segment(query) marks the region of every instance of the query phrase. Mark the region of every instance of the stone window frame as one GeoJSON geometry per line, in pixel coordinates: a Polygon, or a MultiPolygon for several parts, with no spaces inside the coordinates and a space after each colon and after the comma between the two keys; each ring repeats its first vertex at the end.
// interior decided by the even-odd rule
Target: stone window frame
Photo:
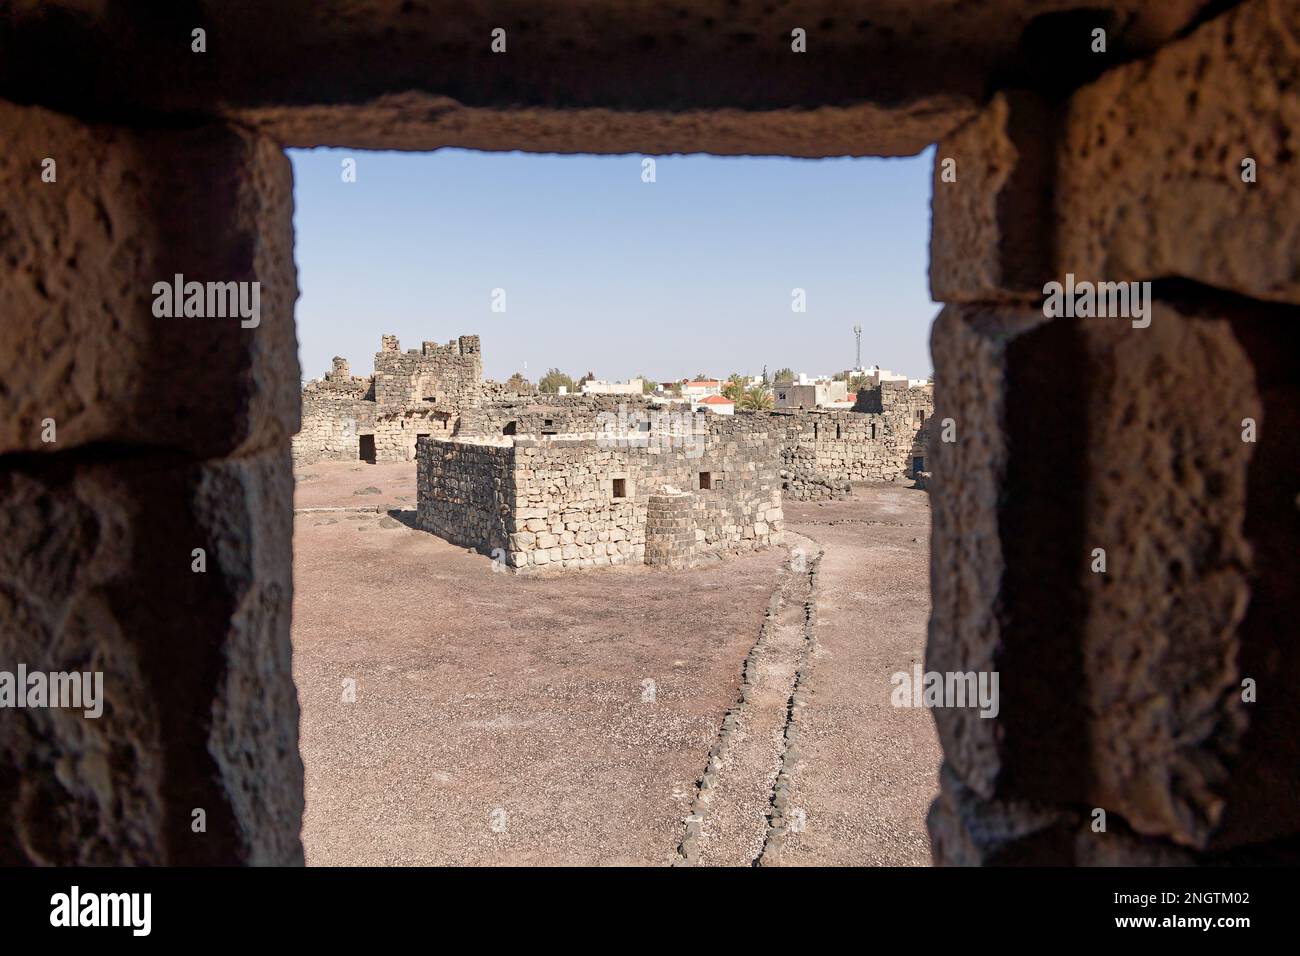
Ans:
{"type": "MultiPolygon", "coordinates": [[[[291,502],[286,496],[260,495],[254,480],[288,481],[292,470],[284,450],[298,410],[289,389],[262,388],[286,369],[293,371],[292,335],[283,335],[284,311],[288,311],[290,333],[294,319],[291,206],[284,206],[287,161],[275,155],[275,147],[399,148],[430,151],[448,146],[476,149],[618,153],[643,151],[820,156],[845,155],[911,155],[940,140],[939,157],[950,155],[962,160],[962,189],[935,190],[931,234],[931,286],[934,300],[948,303],[934,327],[936,375],[940,383],[939,409],[964,412],[975,436],[991,435],[996,441],[937,446],[931,464],[936,470],[935,552],[951,559],[932,563],[931,655],[940,666],[948,656],[964,664],[986,635],[995,635],[1002,661],[1039,663],[1034,615],[1000,605],[1001,595],[1017,597],[1017,585],[1030,580],[1027,599],[1072,597],[1080,590],[1074,565],[1044,574],[1035,549],[1019,542],[1014,532],[1022,528],[1053,544],[1053,525],[1038,520],[1036,488],[1058,490],[1056,462],[1051,456],[1028,457],[1028,474],[1008,449],[1031,447],[1045,435],[1029,417],[1000,420],[1001,410],[1031,408],[1032,398],[1056,395],[1051,384],[1036,376],[1033,358],[1077,355],[1074,340],[1041,323],[1041,309],[1019,306],[1041,283],[1040,267],[1053,265],[1024,251],[1030,247],[1052,251],[1055,235],[1042,216],[1006,199],[1022,194],[1051,195],[1050,191],[1023,189],[1045,179],[1057,179],[1055,197],[1065,208],[1067,222],[1071,207],[1096,201],[1101,190],[1087,188],[1102,176],[1115,182],[1113,204],[1124,211],[1156,213],[1196,199],[1170,193],[1161,165],[1153,178],[1143,166],[1118,164],[1113,170],[1099,159],[1083,159],[1066,148],[1075,122],[1112,107],[1115,157],[1157,155],[1162,144],[1185,142],[1180,116],[1142,108],[1158,102],[1161,88],[1179,89],[1179,65],[1198,53],[1216,56],[1228,27],[1239,37],[1261,29],[1263,3],[1247,0],[1226,10],[1212,10],[1203,24],[1190,21],[1137,42],[1130,50],[1137,62],[1108,64],[1098,79],[1074,77],[1063,127],[1053,134],[1030,96],[995,94],[990,103],[986,94],[998,86],[979,74],[950,86],[951,77],[922,78],[919,74],[904,74],[899,85],[910,97],[881,105],[875,100],[870,75],[847,89],[836,70],[824,71],[827,81],[810,89],[787,85],[788,73],[775,75],[752,95],[694,83],[705,94],[664,97],[653,83],[621,96],[602,98],[603,77],[584,72],[581,62],[559,75],[554,86],[535,93],[535,103],[526,96],[499,97],[465,71],[465,105],[445,100],[432,110],[421,99],[433,96],[428,89],[366,99],[360,90],[349,88],[350,77],[323,73],[349,63],[345,41],[337,61],[323,60],[321,73],[277,67],[278,72],[292,77],[293,87],[278,85],[274,75],[251,70],[219,103],[209,87],[169,86],[170,103],[149,89],[101,72],[104,82],[95,83],[99,62],[111,68],[124,49],[104,30],[105,54],[48,91],[11,80],[10,98],[75,114],[84,101],[70,98],[67,89],[86,90],[85,116],[120,117],[122,136],[129,140],[141,131],[130,124],[177,109],[206,126],[197,133],[159,128],[147,132],[150,148],[131,153],[141,161],[163,157],[154,170],[165,179],[161,194],[187,197],[189,189],[167,191],[166,185],[204,184],[194,195],[230,199],[213,188],[227,180],[226,171],[248,168],[258,173],[260,185],[247,188],[249,216],[214,217],[203,243],[162,249],[164,259],[203,264],[201,249],[245,248],[258,251],[258,261],[245,260],[242,271],[273,288],[254,349],[228,349],[194,376],[198,393],[213,401],[201,406],[211,427],[174,430],[159,437],[158,428],[174,427],[162,413],[104,417],[122,424],[106,437],[128,448],[146,428],[150,443],[171,444],[195,462],[216,462],[250,476],[246,484],[235,483],[222,502],[224,512],[248,514],[248,537],[231,544],[241,557],[258,555],[258,575],[246,581],[239,577],[242,561],[225,573],[240,588],[275,587],[280,598],[291,595],[291,502]],[[959,477],[964,494],[947,493],[944,476],[959,477]],[[1124,133],[1124,119],[1141,116],[1148,120],[1124,133]],[[250,222],[262,234],[258,243],[247,242],[250,222]],[[973,203],[964,184],[981,183],[973,203]],[[960,587],[936,569],[948,566],[960,587]],[[1012,157],[1007,164],[985,162],[999,156],[1012,157]],[[231,410],[252,413],[236,422],[231,410]],[[999,570],[985,575],[978,570],[989,566],[999,570]],[[1162,208],[1160,199],[1179,200],[1162,208]]],[[[998,798],[1030,796],[1047,806],[1072,808],[1094,798],[1094,792],[1062,791],[1058,780],[1074,781],[1075,773],[1053,773],[1060,768],[1037,753],[1006,750],[1021,761],[1014,774],[1002,774],[997,761],[1003,754],[990,721],[971,725],[986,736],[973,737],[960,712],[938,711],[946,756],[943,798],[931,816],[940,821],[935,840],[935,862],[958,859],[969,862],[1005,849],[977,847],[963,837],[959,822],[977,811],[1009,805],[992,803],[993,781],[1012,780],[998,798]],[[1015,786],[1017,780],[1033,780],[1035,789],[1027,795],[1015,786]],[[959,747],[953,741],[975,741],[959,747]]],[[[271,705],[265,722],[279,734],[275,740],[250,733],[238,743],[259,764],[246,786],[258,800],[232,799],[222,787],[239,794],[237,782],[209,786],[202,798],[225,809],[225,821],[216,813],[210,852],[174,840],[160,857],[165,862],[279,860],[302,860],[299,838],[280,821],[296,826],[292,793],[277,790],[276,771],[289,775],[275,759],[296,743],[296,708],[271,705]],[[266,796],[282,812],[273,818],[246,810],[266,796]]],[[[1276,288],[1266,266],[1240,271],[1241,256],[1222,255],[1202,240],[1207,231],[1178,238],[1176,273],[1202,285],[1193,290],[1213,308],[1241,314],[1241,329],[1266,311],[1258,304],[1271,296],[1295,304],[1295,288],[1276,288]],[[1212,298],[1212,289],[1225,289],[1250,298],[1228,302],[1212,298]]],[[[1101,779],[1097,785],[1120,816],[1143,812],[1143,838],[1169,846],[1205,848],[1212,828],[1195,792],[1164,817],[1124,795],[1144,790],[1128,780],[1101,779]]],[[[196,615],[190,627],[203,628],[201,646],[231,646],[222,686],[237,686],[245,670],[265,679],[270,669],[242,645],[230,644],[228,621],[196,615]]],[[[201,705],[200,720],[160,697],[158,726],[168,753],[189,753],[188,741],[176,739],[196,727],[207,733],[202,721],[213,709],[200,683],[188,697],[201,705]]],[[[56,61],[103,27],[87,13],[86,26],[66,24],[58,31],[42,26],[42,55],[56,61]]],[[[1132,744],[1128,753],[1157,759],[1156,767],[1141,781],[1172,778],[1165,754],[1177,751],[1126,737],[1124,729],[1100,724],[1094,739],[1132,744]]],[[[1119,249],[1113,233],[1081,229],[1067,238],[1067,262],[1119,249]]],[[[1138,279],[1171,275],[1170,263],[1158,262],[1130,250],[1114,257],[1114,268],[1138,279]]],[[[1206,340],[1204,350],[1249,369],[1268,358],[1262,348],[1243,358],[1231,335],[1222,342],[1206,340]]],[[[173,223],[162,203],[150,213],[149,228],[160,227],[164,236],[185,236],[186,222],[203,221],[186,207],[173,223]]],[[[166,62],[156,36],[143,29],[130,37],[141,62],[166,62]]],[[[105,439],[93,426],[77,422],[70,427],[66,442],[80,452],[105,439]]],[[[1051,506],[1078,508],[1098,478],[1083,469],[1080,493],[1050,495],[1051,506]]],[[[287,648],[287,620],[273,619],[259,631],[262,645],[287,648]]],[[[1260,651],[1260,636],[1235,624],[1212,633],[1242,644],[1244,650],[1260,651]]],[[[1202,102],[1232,108],[1234,89],[1227,85],[1203,91],[1202,102]]],[[[1186,323],[1164,302],[1165,311],[1154,327],[1177,331],[1186,323]]],[[[1091,592],[1077,599],[1084,612],[1105,613],[1110,606],[1091,592]]],[[[1259,833],[1246,843],[1235,833],[1216,835],[1222,848],[1261,845],[1259,833]]],[[[1083,646],[1082,623],[1077,632],[1053,635],[1063,646],[1083,646]]],[[[233,34],[256,37],[255,28],[229,14],[233,34]]],[[[1158,582],[1131,582],[1134,606],[1158,582]]],[[[1144,850],[1111,843],[1118,858],[1139,858],[1144,850]]],[[[1046,854],[1055,862],[1074,861],[1077,851],[1067,848],[1046,854]]],[[[1078,747],[1060,746],[1060,764],[1078,758],[1078,747]]],[[[1204,791],[1235,810],[1240,802],[1206,787],[1204,791]]],[[[697,56],[686,60],[694,70],[708,70],[709,56],[697,56]]],[[[1235,204],[1220,215],[1229,223],[1239,220],[1242,212],[1235,204]]],[[[381,71],[370,83],[374,90],[391,92],[381,71]]],[[[1100,427],[1099,437],[1118,441],[1118,428],[1100,427]]],[[[1149,218],[1159,236],[1168,223],[1158,214],[1149,218]]],[[[203,774],[180,779],[222,780],[206,766],[203,774]]],[[[1070,529],[1084,521],[1072,511],[1063,520],[1070,529]]],[[[1020,711],[1041,720],[1044,704],[1020,711]]],[[[1276,410],[1290,412],[1284,400],[1268,397],[1276,410]]],[[[239,43],[225,46],[256,62],[239,43]]],[[[1118,365],[1118,358],[1105,352],[1097,361],[1118,365]]],[[[1093,394],[1082,389],[1060,394],[1090,398],[1093,394]]],[[[163,331],[155,347],[175,344],[163,331]]],[[[1110,767],[1089,764],[1083,753],[1084,768],[1096,771],[1110,767]]],[[[1268,785],[1267,777],[1256,777],[1249,786],[1268,785]]],[[[1108,488],[1107,502],[1125,498],[1108,488]]],[[[20,28],[10,38],[21,41],[28,31],[20,28]]],[[[1112,221],[1131,222],[1133,215],[1117,215],[1112,221]]],[[[26,318],[21,307],[14,312],[19,323],[26,318]]],[[[1165,243],[1151,242],[1148,248],[1165,249],[1165,243]]],[[[1294,163],[1282,172],[1294,176],[1294,163]]],[[[1116,519],[1104,527],[1123,527],[1116,519]]],[[[1234,516],[1230,528],[1243,526],[1234,516]]],[[[219,48],[205,55],[220,58],[219,48]]],[[[295,48],[287,43],[290,63],[295,48]]],[[[119,145],[109,144],[110,158],[119,145]]],[[[943,50],[942,38],[932,49],[943,50]]],[[[233,774],[233,764],[220,767],[233,774]]],[[[1213,208],[1204,221],[1213,222],[1213,208]]],[[[1237,502],[1234,513],[1247,507],[1237,502]]]]}
{"type": "Polygon", "coordinates": [[[629,472],[625,471],[611,473],[601,479],[602,492],[608,497],[611,502],[622,502],[634,500],[636,492],[636,482],[629,472]],[[625,494],[621,496],[614,496],[614,484],[617,479],[623,481],[625,494]]]}

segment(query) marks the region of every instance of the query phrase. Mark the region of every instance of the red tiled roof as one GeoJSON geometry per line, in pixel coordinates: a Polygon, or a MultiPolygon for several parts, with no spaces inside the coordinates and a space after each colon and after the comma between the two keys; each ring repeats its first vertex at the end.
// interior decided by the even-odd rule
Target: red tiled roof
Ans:
{"type": "Polygon", "coordinates": [[[700,400],[700,404],[710,404],[714,405],[721,404],[735,404],[732,400],[721,395],[711,395],[700,400]]]}

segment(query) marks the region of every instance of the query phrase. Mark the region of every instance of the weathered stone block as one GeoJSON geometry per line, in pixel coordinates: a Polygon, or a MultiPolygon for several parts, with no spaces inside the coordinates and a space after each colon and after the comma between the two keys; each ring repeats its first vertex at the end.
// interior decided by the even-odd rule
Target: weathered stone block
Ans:
{"type": "Polygon", "coordinates": [[[1300,57],[1297,53],[1300,0],[1249,0],[1147,58],[1113,70],[1075,94],[1070,103],[1060,157],[1057,203],[1061,269],[1091,280],[1132,280],[1181,277],[1262,299],[1300,303],[1300,165],[1300,57]],[[1243,182],[1243,160],[1256,163],[1256,182],[1243,182]]]}
{"type": "Polygon", "coordinates": [[[290,670],[292,479],[287,445],[251,458],[195,464],[160,453],[101,462],[79,452],[14,460],[0,478],[0,669],[101,670],[107,704],[98,720],[63,710],[6,711],[0,734],[0,858],[11,863],[82,864],[301,863],[302,768],[297,749],[297,700],[290,670]],[[206,833],[190,829],[195,808],[206,812],[206,833]],[[203,549],[206,571],[194,571],[197,548],[203,549]]]}
{"type": "Polygon", "coordinates": [[[0,136],[7,144],[0,161],[0,255],[0,313],[5,316],[0,364],[0,451],[58,452],[96,442],[180,449],[204,457],[238,455],[286,442],[299,425],[299,376],[292,314],[297,293],[292,251],[292,186],[290,164],[276,143],[241,129],[219,124],[152,132],[86,124],[46,110],[0,102],[0,136]],[[187,281],[260,283],[258,326],[242,327],[240,318],[155,317],[153,286],[182,274],[187,281]],[[57,181],[42,182],[42,159],[56,160],[57,181]],[[58,441],[42,442],[42,422],[54,419],[58,441]]]}
{"type": "Polygon", "coordinates": [[[1056,123],[1053,110],[1044,100],[1026,91],[1000,92],[978,116],[944,139],[936,148],[933,184],[930,279],[931,297],[942,302],[1034,301],[1041,297],[1043,284],[1054,277],[1053,246],[1044,239],[1052,234],[1052,194],[1056,159],[1053,135],[1056,123]]]}
{"type": "MultiPolygon", "coordinates": [[[[1280,328],[1294,310],[1202,298],[1155,304],[1151,327],[1137,330],[1126,319],[1045,320],[1039,310],[949,307],[940,315],[932,340],[937,369],[936,418],[953,418],[957,441],[936,443],[933,452],[932,616],[926,666],[935,671],[999,671],[1002,703],[997,719],[983,719],[974,709],[940,708],[934,713],[951,771],[980,798],[1104,807],[1139,833],[1206,850],[1300,832],[1296,815],[1230,823],[1232,804],[1249,801],[1262,782],[1233,775],[1252,713],[1240,694],[1242,648],[1271,641],[1259,629],[1295,605],[1294,595],[1265,587],[1259,625],[1248,620],[1255,566],[1248,514],[1255,445],[1242,440],[1244,421],[1268,420],[1254,374],[1268,347],[1240,344],[1253,328],[1280,328]]],[[[1296,762],[1273,740],[1272,769],[1296,762]]],[[[1296,695],[1279,679],[1279,694],[1281,711],[1294,706],[1296,695]]],[[[1260,660],[1260,673],[1279,674],[1283,662],[1260,660]]],[[[1257,539],[1271,550],[1276,546],[1261,521],[1257,539]]],[[[1283,780],[1270,768],[1265,785],[1279,791],[1283,780]]]]}

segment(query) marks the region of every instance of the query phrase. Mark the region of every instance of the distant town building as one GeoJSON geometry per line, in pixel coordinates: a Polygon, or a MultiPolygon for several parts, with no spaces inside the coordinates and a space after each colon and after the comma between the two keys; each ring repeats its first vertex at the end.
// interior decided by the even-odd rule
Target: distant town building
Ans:
{"type": "Polygon", "coordinates": [[[851,405],[846,382],[827,379],[810,381],[802,374],[798,383],[779,383],[773,386],[774,407],[779,408],[808,409],[820,407],[831,407],[839,405],[851,405]]]}
{"type": "Polygon", "coordinates": [[[582,394],[636,395],[641,395],[644,391],[644,381],[640,377],[624,382],[611,382],[600,380],[589,380],[583,383],[581,389],[582,394]]]}
{"type": "Polygon", "coordinates": [[[721,394],[707,396],[692,403],[692,411],[703,410],[722,415],[733,415],[735,410],[735,403],[721,394]]]}
{"type": "Polygon", "coordinates": [[[712,395],[720,395],[723,382],[716,380],[702,380],[700,381],[687,381],[682,383],[682,395],[687,398],[694,399],[703,398],[712,395]]]}
{"type": "MultiPolygon", "coordinates": [[[[909,382],[908,376],[892,372],[877,365],[873,365],[862,370],[862,374],[868,378],[873,386],[886,382],[896,381],[905,383],[909,382]]],[[[920,380],[919,384],[925,385],[925,380],[920,380]]]]}

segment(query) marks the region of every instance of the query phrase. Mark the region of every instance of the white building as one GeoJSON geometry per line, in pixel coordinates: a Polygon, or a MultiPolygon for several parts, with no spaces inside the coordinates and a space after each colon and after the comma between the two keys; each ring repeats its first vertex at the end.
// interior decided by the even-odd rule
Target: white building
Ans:
{"type": "Polygon", "coordinates": [[[870,380],[872,385],[878,385],[882,382],[909,382],[908,376],[892,372],[877,365],[873,365],[861,371],[870,380]]]}
{"type": "Polygon", "coordinates": [[[644,391],[644,382],[640,377],[624,382],[611,382],[600,380],[590,380],[582,384],[581,390],[582,394],[641,395],[644,391]]]}
{"type": "Polygon", "coordinates": [[[735,403],[730,399],[719,394],[707,396],[692,403],[692,411],[705,410],[714,414],[727,415],[733,415],[735,410],[735,403]]]}
{"type": "Polygon", "coordinates": [[[682,384],[682,396],[694,400],[713,395],[720,395],[723,383],[717,380],[687,381],[682,384]]]}

